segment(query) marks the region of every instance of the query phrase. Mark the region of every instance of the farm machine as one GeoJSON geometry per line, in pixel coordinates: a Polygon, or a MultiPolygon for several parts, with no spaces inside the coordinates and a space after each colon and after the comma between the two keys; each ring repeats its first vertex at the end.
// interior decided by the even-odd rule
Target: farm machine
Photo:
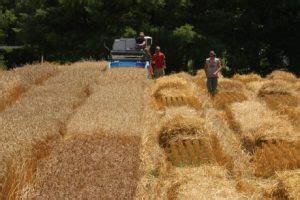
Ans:
{"type": "Polygon", "coordinates": [[[149,52],[152,44],[152,37],[147,36],[145,37],[146,43],[146,48],[144,49],[137,49],[136,46],[137,46],[135,38],[125,38],[115,39],[113,45],[112,50],[110,50],[110,54],[109,58],[108,67],[109,69],[114,68],[134,67],[141,68],[145,68],[146,72],[148,78],[149,76],[149,68],[151,63],[150,62],[151,56],[149,52]]]}

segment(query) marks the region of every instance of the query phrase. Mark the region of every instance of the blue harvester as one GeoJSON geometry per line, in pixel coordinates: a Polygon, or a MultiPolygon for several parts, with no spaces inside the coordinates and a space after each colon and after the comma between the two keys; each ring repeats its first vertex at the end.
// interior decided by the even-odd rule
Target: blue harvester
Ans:
{"type": "MultiPolygon", "coordinates": [[[[108,69],[115,68],[134,67],[141,68],[145,68],[147,76],[147,78],[149,74],[150,60],[149,52],[148,54],[145,50],[136,49],[136,42],[135,38],[123,38],[119,39],[115,39],[112,50],[110,52],[110,56],[111,54],[108,64],[108,69]]],[[[152,37],[147,36],[145,37],[147,45],[146,49],[150,49],[152,44],[152,37]]]]}

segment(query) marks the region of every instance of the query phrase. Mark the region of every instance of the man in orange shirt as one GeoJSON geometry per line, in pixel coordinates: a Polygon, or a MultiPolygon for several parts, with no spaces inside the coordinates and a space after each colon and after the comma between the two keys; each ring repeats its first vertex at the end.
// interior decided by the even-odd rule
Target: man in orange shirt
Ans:
{"type": "Polygon", "coordinates": [[[161,52],[161,49],[158,45],[156,48],[156,51],[152,58],[152,62],[154,69],[154,74],[155,78],[157,78],[161,77],[165,75],[166,63],[165,57],[164,53],[161,52]]]}

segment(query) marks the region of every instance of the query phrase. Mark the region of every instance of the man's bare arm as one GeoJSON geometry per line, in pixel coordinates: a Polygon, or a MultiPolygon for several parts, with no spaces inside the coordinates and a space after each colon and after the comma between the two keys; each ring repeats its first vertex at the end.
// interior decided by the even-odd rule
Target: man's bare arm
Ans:
{"type": "Polygon", "coordinates": [[[218,74],[222,69],[221,61],[219,60],[217,65],[218,67],[217,71],[213,74],[218,74]]]}
{"type": "Polygon", "coordinates": [[[206,60],[205,62],[204,69],[207,77],[208,74],[207,70],[208,68],[208,64],[206,60]]]}

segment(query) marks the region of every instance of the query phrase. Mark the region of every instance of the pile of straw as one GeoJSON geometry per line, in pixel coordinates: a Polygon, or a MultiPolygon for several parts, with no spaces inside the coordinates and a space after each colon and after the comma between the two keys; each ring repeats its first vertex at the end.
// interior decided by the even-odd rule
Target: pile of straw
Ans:
{"type": "Polygon", "coordinates": [[[297,97],[297,93],[294,88],[293,84],[283,81],[277,80],[264,84],[258,92],[258,96],[264,99],[270,108],[276,110],[280,110],[284,108],[285,107],[297,107],[299,103],[299,98],[297,97]]]}
{"type": "Polygon", "coordinates": [[[276,177],[278,181],[278,183],[272,192],[272,197],[275,199],[298,199],[300,196],[300,186],[299,188],[300,182],[300,170],[298,169],[299,170],[285,171],[276,173],[276,177]]]}
{"type": "Polygon", "coordinates": [[[267,95],[294,95],[295,93],[295,91],[293,85],[285,81],[280,80],[276,80],[274,81],[265,83],[261,88],[259,91],[258,95],[259,97],[263,97],[267,95]]]}
{"type": "Polygon", "coordinates": [[[238,126],[241,130],[241,137],[246,143],[246,147],[249,151],[253,151],[256,147],[256,145],[260,145],[261,141],[276,139],[290,140],[295,140],[299,139],[299,134],[295,133],[292,126],[289,121],[277,115],[271,111],[264,105],[259,102],[253,101],[246,101],[239,103],[234,103],[230,108],[233,115],[233,119],[238,126]]]}
{"type": "Polygon", "coordinates": [[[209,137],[209,133],[204,127],[204,122],[202,119],[194,118],[185,118],[181,116],[176,116],[169,121],[164,122],[163,126],[161,128],[159,136],[159,143],[161,147],[166,147],[167,144],[168,146],[168,142],[173,139],[178,137],[183,138],[194,137],[192,138],[209,137]]]}
{"type": "Polygon", "coordinates": [[[252,74],[242,75],[238,74],[234,75],[233,80],[242,81],[240,82],[247,83],[256,81],[260,81],[262,80],[261,76],[257,75],[258,74],[250,73],[252,74]]]}
{"type": "Polygon", "coordinates": [[[233,103],[238,102],[242,102],[246,100],[247,100],[247,98],[243,93],[234,91],[222,91],[218,93],[217,94],[213,100],[213,104],[216,109],[225,109],[225,108],[233,103]]]}
{"type": "MultiPolygon", "coordinates": [[[[242,199],[247,198],[244,194],[238,192],[235,187],[235,181],[227,178],[228,176],[227,171],[220,167],[214,166],[203,166],[198,168],[194,168],[176,169],[173,176],[172,182],[168,184],[172,187],[169,187],[168,193],[168,197],[172,197],[175,199],[242,199]]],[[[247,197],[249,199],[254,199],[254,197],[247,197]]]]}
{"type": "Polygon", "coordinates": [[[196,109],[201,109],[201,103],[200,103],[196,87],[190,78],[185,74],[178,75],[180,76],[174,75],[158,79],[154,85],[151,89],[151,94],[154,99],[156,108],[160,109],[165,108],[171,106],[190,106],[196,109]]]}
{"type": "Polygon", "coordinates": [[[242,82],[237,81],[224,78],[222,79],[220,79],[219,82],[218,89],[222,91],[231,91],[242,92],[245,88],[244,84],[240,83],[242,82]]]}
{"type": "Polygon", "coordinates": [[[263,144],[262,143],[262,147],[257,149],[254,156],[254,161],[255,167],[254,172],[256,176],[261,177],[269,177],[273,175],[277,171],[291,170],[300,168],[300,141],[289,142],[285,141],[277,141],[279,140],[270,142],[263,144]]]}
{"type": "Polygon", "coordinates": [[[278,71],[280,70],[276,71],[275,71],[268,75],[267,78],[273,80],[282,80],[291,82],[295,82],[297,81],[297,77],[292,73],[283,71],[278,71]]]}

